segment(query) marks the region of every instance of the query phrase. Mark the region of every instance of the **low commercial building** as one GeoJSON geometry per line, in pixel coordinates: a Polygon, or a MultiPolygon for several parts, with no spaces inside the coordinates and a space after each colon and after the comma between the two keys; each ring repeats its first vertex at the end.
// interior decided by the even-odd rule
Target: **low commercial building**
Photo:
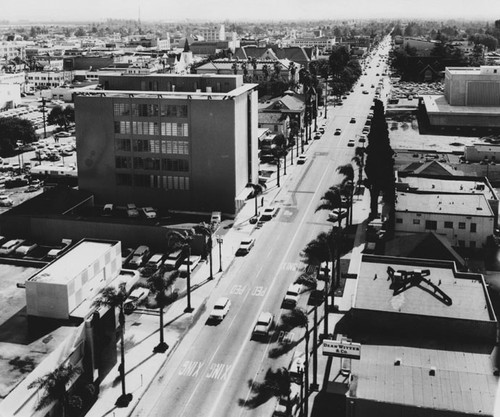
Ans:
{"type": "Polygon", "coordinates": [[[480,248],[485,245],[489,236],[493,235],[495,226],[495,215],[486,198],[483,194],[434,194],[411,192],[398,192],[396,197],[395,216],[395,234],[426,232],[433,231],[441,235],[445,235],[453,246],[472,248],[480,248]]]}
{"type": "Polygon", "coordinates": [[[500,162],[500,144],[486,143],[478,143],[471,145],[465,146],[464,156],[466,161],[473,162],[479,162],[483,161],[492,162],[500,162]]]}
{"type": "Polygon", "coordinates": [[[348,339],[358,343],[359,356],[354,359],[341,359],[342,365],[333,358],[326,394],[331,402],[337,405],[341,415],[358,417],[387,416],[443,417],[486,416],[493,417],[498,379],[493,358],[497,339],[498,325],[483,276],[479,274],[458,272],[452,262],[368,255],[363,255],[359,270],[353,308],[336,328],[348,339]]]}
{"type": "Polygon", "coordinates": [[[85,311],[90,310],[92,302],[102,288],[110,284],[119,275],[121,268],[121,243],[117,241],[82,240],[72,248],[62,257],[43,268],[36,274],[26,281],[26,290],[27,312],[28,316],[68,320],[73,316],[75,310],[82,311],[82,304],[85,311]]]}

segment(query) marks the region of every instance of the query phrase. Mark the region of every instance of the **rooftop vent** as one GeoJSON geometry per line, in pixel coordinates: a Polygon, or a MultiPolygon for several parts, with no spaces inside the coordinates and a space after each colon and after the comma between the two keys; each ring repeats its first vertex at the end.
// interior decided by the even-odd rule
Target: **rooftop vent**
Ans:
{"type": "Polygon", "coordinates": [[[431,367],[429,371],[429,375],[431,376],[435,376],[436,372],[436,367],[431,367]]]}
{"type": "Polygon", "coordinates": [[[400,366],[402,361],[402,359],[400,358],[396,358],[394,364],[394,366],[400,366]]]}

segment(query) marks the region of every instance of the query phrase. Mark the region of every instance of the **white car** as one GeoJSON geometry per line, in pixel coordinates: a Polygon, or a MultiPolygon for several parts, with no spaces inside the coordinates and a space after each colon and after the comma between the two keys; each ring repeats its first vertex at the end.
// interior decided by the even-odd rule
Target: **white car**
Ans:
{"type": "Polygon", "coordinates": [[[278,209],[275,207],[267,207],[263,212],[260,218],[261,221],[266,221],[270,220],[274,217],[276,216],[277,212],[278,209]]]}
{"type": "Polygon", "coordinates": [[[131,203],[128,203],[126,206],[127,217],[139,217],[139,212],[135,204],[131,203]]]}
{"type": "Polygon", "coordinates": [[[124,312],[127,314],[131,314],[137,307],[140,301],[144,300],[148,295],[149,293],[149,289],[145,288],[137,288],[131,292],[129,296],[126,300],[124,304],[124,312]]]}
{"type": "Polygon", "coordinates": [[[299,298],[299,294],[300,294],[302,290],[302,286],[299,284],[291,284],[288,289],[285,295],[283,302],[284,305],[295,306],[297,303],[299,298]]]}
{"type": "Polygon", "coordinates": [[[130,267],[140,268],[139,267],[144,263],[145,259],[149,254],[150,251],[148,246],[142,245],[141,244],[134,252],[130,261],[129,262],[130,267]]]}
{"type": "Polygon", "coordinates": [[[336,221],[343,218],[347,215],[347,209],[342,209],[344,208],[340,209],[335,209],[331,211],[328,215],[328,219],[332,221],[336,221]]]}
{"type": "Polygon", "coordinates": [[[23,244],[26,241],[22,239],[13,239],[15,240],[10,240],[3,244],[0,248],[0,255],[9,255],[13,253],[16,249],[18,247],[23,244]]]}
{"type": "Polygon", "coordinates": [[[297,164],[305,164],[305,163],[307,160],[307,156],[304,154],[300,155],[297,159],[297,164]]]}
{"type": "Polygon", "coordinates": [[[209,316],[210,321],[211,320],[218,321],[222,321],[228,313],[231,305],[231,301],[226,297],[220,297],[216,302],[209,316]]]}
{"type": "Polygon", "coordinates": [[[151,219],[153,219],[157,217],[157,212],[151,207],[143,207],[142,210],[146,218],[151,219]]]}
{"type": "Polygon", "coordinates": [[[268,337],[272,327],[274,317],[272,313],[268,312],[262,312],[259,316],[256,324],[253,331],[252,336],[257,337],[268,337]]]}
{"type": "Polygon", "coordinates": [[[249,239],[242,240],[240,243],[240,245],[236,253],[237,254],[245,254],[249,253],[249,252],[254,245],[255,243],[255,239],[253,239],[249,238],[249,239]]]}
{"type": "Polygon", "coordinates": [[[13,205],[13,201],[9,196],[5,195],[0,195],[0,206],[3,207],[10,207],[13,205]]]}
{"type": "Polygon", "coordinates": [[[190,267],[190,272],[192,272],[201,260],[201,257],[196,255],[191,255],[189,259],[185,259],[179,267],[178,270],[181,276],[185,276],[187,275],[188,267],[188,262],[190,267]]]}
{"type": "Polygon", "coordinates": [[[16,248],[14,252],[17,255],[21,256],[25,256],[27,255],[38,247],[38,244],[31,242],[26,241],[21,245],[16,248]]]}

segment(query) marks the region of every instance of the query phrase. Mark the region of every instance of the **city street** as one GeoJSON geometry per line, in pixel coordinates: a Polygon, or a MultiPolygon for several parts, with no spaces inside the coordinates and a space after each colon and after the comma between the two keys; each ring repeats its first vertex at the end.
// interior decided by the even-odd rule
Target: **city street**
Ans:
{"type": "MultiPolygon", "coordinates": [[[[257,242],[248,255],[236,259],[222,277],[207,303],[207,309],[158,374],[155,380],[134,411],[135,416],[162,416],[166,413],[180,417],[198,415],[211,416],[226,416],[271,415],[275,402],[269,401],[261,405],[251,401],[253,382],[262,382],[267,369],[290,365],[292,351],[275,359],[269,357],[269,352],[278,346],[278,339],[285,338],[292,343],[301,339],[304,330],[296,329],[286,336],[277,330],[268,341],[251,340],[251,334],[260,311],[269,311],[275,315],[275,327],[279,326],[281,313],[287,312],[280,307],[287,288],[299,275],[301,251],[308,242],[330,226],[326,212],[314,213],[322,194],[331,186],[339,183],[341,179],[336,171],[339,165],[349,163],[354,154],[354,147],[347,147],[347,142],[360,134],[375,92],[368,86],[379,83],[375,73],[383,70],[372,66],[361,79],[365,87],[356,86],[343,105],[328,109],[328,121],[325,134],[308,149],[308,161],[303,165],[297,167],[282,180],[282,188],[273,202],[279,209],[276,217],[252,233],[257,242]],[[211,308],[220,296],[228,296],[233,304],[228,315],[219,325],[213,326],[206,323],[211,308]],[[361,93],[367,86],[372,91],[367,95],[361,93]],[[334,134],[336,128],[343,129],[340,136],[334,134]],[[354,116],[358,123],[348,123],[354,116]]],[[[301,295],[300,304],[305,306],[309,292],[301,295]]],[[[302,340],[298,350],[304,350],[302,340]]]]}

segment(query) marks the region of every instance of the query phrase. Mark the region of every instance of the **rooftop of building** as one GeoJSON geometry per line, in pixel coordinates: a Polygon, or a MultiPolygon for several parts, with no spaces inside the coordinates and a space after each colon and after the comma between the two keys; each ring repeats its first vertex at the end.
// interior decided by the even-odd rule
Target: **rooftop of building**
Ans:
{"type": "Polygon", "coordinates": [[[437,114],[442,113],[461,116],[470,115],[483,115],[500,116],[500,107],[488,106],[450,106],[446,100],[444,95],[420,95],[424,102],[427,113],[432,114],[437,114]]]}
{"type": "Polygon", "coordinates": [[[452,75],[479,75],[484,74],[493,75],[493,72],[495,69],[499,71],[494,73],[500,77],[500,66],[481,66],[479,67],[446,67],[446,72],[448,72],[452,75]]]}
{"type": "Polygon", "coordinates": [[[448,194],[444,193],[438,194],[420,193],[408,192],[397,192],[396,212],[428,213],[443,215],[457,215],[481,217],[493,217],[494,214],[486,198],[482,193],[472,194],[448,194]]]}
{"type": "Polygon", "coordinates": [[[118,241],[109,241],[84,239],[67,251],[63,257],[57,259],[42,269],[28,280],[31,282],[40,282],[63,285],[68,283],[76,276],[80,274],[98,259],[103,256],[113,247],[119,243],[118,241]]]}
{"type": "Polygon", "coordinates": [[[285,95],[267,100],[264,102],[259,102],[259,112],[269,112],[278,111],[282,112],[293,111],[291,112],[303,111],[305,108],[305,103],[303,97],[299,95],[293,94],[285,94],[285,95]]]}
{"type": "Polygon", "coordinates": [[[363,255],[357,280],[357,286],[353,308],[358,309],[412,315],[490,322],[496,320],[482,275],[458,272],[452,262],[392,257],[363,255]],[[397,271],[429,270],[430,274],[426,277],[452,300],[451,306],[446,304],[426,289],[430,287],[423,283],[424,288],[413,286],[394,296],[388,271],[388,266],[397,271]]]}
{"type": "Polygon", "coordinates": [[[398,178],[398,186],[402,183],[407,184],[410,190],[437,193],[464,194],[483,194],[487,199],[494,200],[499,200],[494,190],[480,178],[456,177],[448,177],[444,178],[415,176],[403,176],[398,178]]]}
{"type": "Polygon", "coordinates": [[[421,161],[415,162],[414,161],[403,167],[398,171],[405,173],[409,173],[421,175],[439,175],[443,176],[451,177],[455,176],[455,173],[451,167],[438,161],[432,160],[434,161],[420,162],[421,161]]]}
{"type": "Polygon", "coordinates": [[[361,345],[361,360],[352,360],[352,373],[355,377],[355,383],[351,384],[349,397],[434,410],[443,410],[467,414],[493,416],[498,377],[493,375],[493,365],[491,355],[482,353],[464,352],[399,346],[361,345]],[[430,374],[431,367],[435,367],[435,375],[430,374]],[[401,361],[399,365],[395,364],[397,360],[401,361]]]}

